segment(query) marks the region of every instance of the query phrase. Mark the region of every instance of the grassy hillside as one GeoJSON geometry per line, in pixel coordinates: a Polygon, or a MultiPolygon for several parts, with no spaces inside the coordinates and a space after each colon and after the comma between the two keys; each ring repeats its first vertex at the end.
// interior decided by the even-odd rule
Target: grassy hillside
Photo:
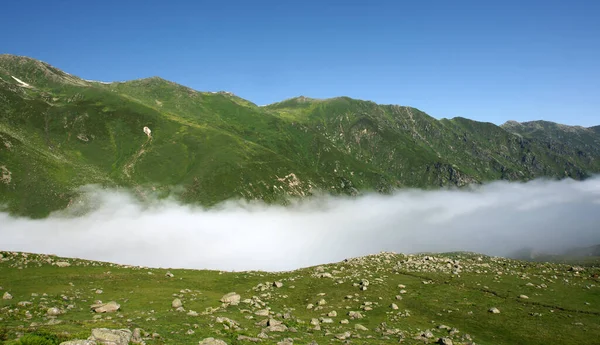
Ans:
{"type": "Polygon", "coordinates": [[[373,103],[344,97],[322,100],[300,97],[261,107],[227,92],[199,92],[157,77],[108,84],[83,80],[42,62],[24,57],[0,54],[0,204],[13,214],[43,217],[52,211],[66,207],[74,200],[78,187],[87,184],[131,187],[143,198],[151,192],[160,196],[174,195],[183,201],[211,205],[230,198],[260,199],[269,202],[284,202],[289,196],[306,196],[319,192],[353,195],[367,191],[387,192],[398,187],[436,188],[442,186],[458,186],[500,179],[526,180],[541,176],[582,179],[600,170],[599,132],[591,128],[575,136],[569,127],[557,125],[526,132],[518,126],[497,126],[461,118],[437,120],[414,108],[373,103]],[[148,138],[142,130],[147,125],[153,135],[148,138]]]}
{"type": "Polygon", "coordinates": [[[0,294],[8,293],[13,298],[0,300],[0,335],[7,344],[24,333],[53,334],[60,340],[87,338],[93,328],[130,329],[142,328],[141,336],[147,344],[195,344],[207,337],[219,338],[229,344],[247,344],[255,342],[266,344],[307,344],[311,341],[321,344],[376,344],[401,342],[407,344],[441,343],[440,337],[455,344],[594,344],[600,335],[600,289],[598,261],[584,268],[558,264],[525,262],[466,253],[453,253],[434,255],[406,255],[385,253],[289,272],[278,273],[177,270],[154,269],[3,251],[0,263],[0,294]],[[98,302],[116,301],[121,310],[105,313],[95,313],[89,307],[98,302]],[[230,291],[240,295],[240,304],[221,303],[221,298],[230,291]],[[181,301],[182,308],[172,304],[176,298],[181,301]],[[489,312],[496,307],[501,313],[489,312]]]}

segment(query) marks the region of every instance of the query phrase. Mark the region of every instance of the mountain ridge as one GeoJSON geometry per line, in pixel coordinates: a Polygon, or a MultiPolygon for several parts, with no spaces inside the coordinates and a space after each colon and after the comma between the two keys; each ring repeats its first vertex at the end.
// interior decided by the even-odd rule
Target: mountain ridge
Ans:
{"type": "MultiPolygon", "coordinates": [[[[203,93],[220,93],[233,95],[239,97],[231,92],[222,90],[218,91],[208,91],[198,90],[188,86],[174,82],[157,75],[126,80],[114,81],[103,81],[84,79],[80,77],[63,71],[48,63],[31,57],[9,54],[0,54],[0,59],[5,58],[17,58],[40,63],[57,70],[68,75],[89,83],[109,84],[128,83],[149,80],[158,80],[189,89],[196,92],[203,93]]],[[[252,103],[259,107],[267,107],[272,106],[289,101],[297,101],[295,100],[320,102],[346,98],[364,102],[368,102],[383,106],[391,106],[408,107],[399,104],[391,103],[377,103],[371,100],[359,98],[354,98],[342,95],[324,98],[318,98],[302,95],[298,95],[268,104],[261,105],[257,105],[249,100],[245,100],[252,103]]],[[[600,128],[600,124],[587,127],[580,125],[568,125],[540,119],[541,120],[529,120],[520,122],[515,120],[506,120],[503,124],[497,125],[491,122],[472,120],[484,123],[490,123],[500,127],[512,124],[527,125],[525,124],[545,123],[561,125],[561,126],[588,129],[600,128]]],[[[471,119],[460,116],[449,118],[441,118],[437,120],[469,119],[471,119]]]]}
{"type": "Polygon", "coordinates": [[[397,105],[380,105],[374,102],[342,97],[315,99],[299,96],[261,107],[229,92],[201,92],[156,76],[115,83],[86,81],[38,60],[10,55],[0,55],[0,164],[4,183],[0,183],[0,201],[10,213],[38,217],[68,206],[76,199],[78,187],[90,183],[147,190],[160,195],[175,195],[183,201],[210,206],[233,197],[279,203],[290,197],[303,197],[319,193],[354,195],[369,191],[388,193],[397,188],[434,188],[477,184],[495,180],[524,181],[539,177],[583,179],[600,171],[600,126],[583,129],[545,122],[507,123],[500,126],[459,117],[437,120],[416,108],[397,105]],[[146,136],[142,127],[151,128],[151,137],[146,136]]]}

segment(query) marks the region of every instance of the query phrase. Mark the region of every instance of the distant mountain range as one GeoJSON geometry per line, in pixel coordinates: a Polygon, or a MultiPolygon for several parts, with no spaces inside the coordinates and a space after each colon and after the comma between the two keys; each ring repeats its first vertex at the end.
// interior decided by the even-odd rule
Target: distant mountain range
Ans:
{"type": "Polygon", "coordinates": [[[320,192],[353,195],[366,191],[386,192],[403,187],[433,188],[443,186],[461,186],[495,180],[527,180],[540,177],[583,179],[600,171],[600,126],[587,128],[540,121],[521,123],[510,121],[501,126],[459,118],[436,120],[416,108],[394,105],[381,105],[351,98],[313,99],[301,96],[262,107],[227,92],[202,92],[156,77],[123,82],[106,83],[83,80],[35,59],[0,54],[0,201],[11,213],[43,218],[51,211],[64,208],[77,196],[77,187],[88,184],[131,187],[142,195],[154,193],[160,196],[176,194],[181,201],[211,205],[230,198],[260,199],[269,202],[281,202],[289,196],[304,196],[320,192]],[[151,130],[150,137],[143,131],[144,126],[151,130]]]}
{"type": "Polygon", "coordinates": [[[583,247],[572,247],[557,253],[553,253],[534,250],[533,248],[529,247],[522,248],[509,254],[508,257],[515,259],[538,262],[549,262],[582,264],[585,265],[589,264],[592,265],[596,265],[600,257],[600,244],[583,247]]]}

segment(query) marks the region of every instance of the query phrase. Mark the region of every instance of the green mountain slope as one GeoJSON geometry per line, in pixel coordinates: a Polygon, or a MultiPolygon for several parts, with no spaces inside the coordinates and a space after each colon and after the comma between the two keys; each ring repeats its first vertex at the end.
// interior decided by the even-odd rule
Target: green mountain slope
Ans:
{"type": "Polygon", "coordinates": [[[594,165],[594,162],[600,154],[600,126],[588,128],[577,126],[568,126],[545,121],[538,121],[519,123],[513,121],[509,121],[501,126],[511,132],[522,136],[528,138],[540,141],[548,148],[563,155],[569,156],[574,161],[583,165],[594,165]]]}
{"type": "Polygon", "coordinates": [[[422,187],[457,186],[499,179],[526,180],[541,176],[583,178],[600,170],[599,129],[582,129],[582,134],[574,134],[570,127],[556,125],[530,131],[525,124],[497,126],[461,118],[437,120],[414,108],[373,103],[344,97],[322,100],[300,97],[261,107],[227,92],[201,92],[155,77],[125,82],[107,83],[87,81],[30,58],[0,54],[0,167],[1,171],[0,201],[11,213],[42,217],[73,202],[79,186],[90,184],[131,187],[143,198],[152,192],[160,196],[174,194],[183,201],[211,205],[229,198],[259,199],[269,202],[281,202],[289,196],[303,196],[321,192],[352,195],[365,191],[388,192],[397,187],[422,187]],[[149,138],[142,130],[146,125],[153,131],[149,138]]]}

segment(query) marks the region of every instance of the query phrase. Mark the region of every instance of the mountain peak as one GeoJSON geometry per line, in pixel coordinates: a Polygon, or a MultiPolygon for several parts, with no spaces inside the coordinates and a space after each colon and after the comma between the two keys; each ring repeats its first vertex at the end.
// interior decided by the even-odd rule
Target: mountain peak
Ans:
{"type": "Polygon", "coordinates": [[[509,120],[507,121],[503,124],[501,125],[502,127],[507,126],[520,126],[521,124],[520,122],[513,120],[509,120]]]}
{"type": "Polygon", "coordinates": [[[2,54],[0,57],[0,73],[4,72],[5,75],[21,81],[20,83],[29,85],[33,87],[45,87],[62,85],[67,84],[82,86],[88,86],[88,83],[82,79],[65,72],[47,63],[30,57],[7,54],[2,54]]]}

